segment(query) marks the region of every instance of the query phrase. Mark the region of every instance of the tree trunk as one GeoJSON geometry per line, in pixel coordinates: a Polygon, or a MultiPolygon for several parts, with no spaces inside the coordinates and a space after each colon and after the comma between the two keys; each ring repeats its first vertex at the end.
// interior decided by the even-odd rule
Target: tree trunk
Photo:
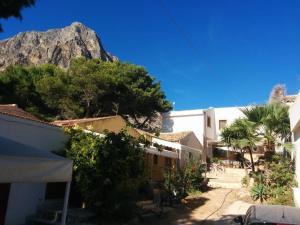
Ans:
{"type": "Polygon", "coordinates": [[[249,151],[251,164],[251,168],[252,172],[255,172],[255,170],[253,158],[252,151],[252,147],[249,147],[249,151]]]}

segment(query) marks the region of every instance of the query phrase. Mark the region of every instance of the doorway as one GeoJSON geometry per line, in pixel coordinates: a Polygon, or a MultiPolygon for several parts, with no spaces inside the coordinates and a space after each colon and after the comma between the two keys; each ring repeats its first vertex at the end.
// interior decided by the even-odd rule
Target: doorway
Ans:
{"type": "Polygon", "coordinates": [[[0,225],[4,225],[5,221],[6,212],[7,208],[9,195],[10,187],[10,183],[0,183],[0,225]]]}

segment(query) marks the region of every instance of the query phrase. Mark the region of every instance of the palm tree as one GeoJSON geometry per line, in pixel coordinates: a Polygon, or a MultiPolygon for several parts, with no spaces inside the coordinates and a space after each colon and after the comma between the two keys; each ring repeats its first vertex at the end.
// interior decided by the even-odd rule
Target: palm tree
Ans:
{"type": "Polygon", "coordinates": [[[256,144],[260,139],[257,133],[256,132],[256,124],[246,119],[237,119],[235,122],[228,127],[224,129],[221,133],[221,138],[223,143],[225,143],[230,146],[237,148],[241,150],[241,152],[246,149],[249,151],[251,164],[251,168],[253,172],[255,171],[252,152],[254,147],[256,146],[256,144]]]}
{"type": "Polygon", "coordinates": [[[231,125],[233,126],[233,130],[238,134],[238,138],[236,141],[238,145],[239,145],[241,149],[247,149],[249,152],[251,164],[251,168],[252,172],[255,172],[255,170],[253,158],[253,153],[252,155],[253,150],[256,145],[260,140],[260,138],[257,132],[256,131],[256,124],[246,119],[238,119],[231,125]]]}
{"type": "Polygon", "coordinates": [[[266,141],[266,147],[268,151],[275,151],[275,145],[279,143],[283,143],[287,141],[290,136],[290,124],[289,119],[288,108],[286,105],[279,103],[273,103],[271,104],[254,106],[249,108],[246,108],[242,110],[248,120],[255,123],[257,133],[266,141]]]}

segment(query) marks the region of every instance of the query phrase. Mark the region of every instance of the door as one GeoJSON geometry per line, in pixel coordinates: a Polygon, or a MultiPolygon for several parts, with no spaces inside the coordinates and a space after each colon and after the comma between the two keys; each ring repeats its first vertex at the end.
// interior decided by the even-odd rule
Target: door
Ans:
{"type": "Polygon", "coordinates": [[[9,194],[10,188],[10,183],[0,183],[0,225],[4,225],[5,221],[6,212],[7,208],[9,194]]]}

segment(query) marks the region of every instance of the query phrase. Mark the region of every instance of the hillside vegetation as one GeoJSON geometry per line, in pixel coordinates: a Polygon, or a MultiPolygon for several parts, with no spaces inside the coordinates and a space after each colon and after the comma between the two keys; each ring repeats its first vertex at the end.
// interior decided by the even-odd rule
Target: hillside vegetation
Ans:
{"type": "Polygon", "coordinates": [[[82,118],[85,117],[95,117],[113,115],[120,115],[126,118],[130,117],[135,126],[142,128],[156,116],[158,112],[162,113],[171,110],[171,103],[167,101],[159,82],[154,79],[143,67],[127,63],[115,62],[105,62],[98,59],[87,60],[83,58],[72,59],[69,69],[64,70],[54,65],[49,64],[34,66],[10,66],[5,70],[0,73],[0,103],[5,104],[16,103],[20,107],[46,120],[82,118]]]}

